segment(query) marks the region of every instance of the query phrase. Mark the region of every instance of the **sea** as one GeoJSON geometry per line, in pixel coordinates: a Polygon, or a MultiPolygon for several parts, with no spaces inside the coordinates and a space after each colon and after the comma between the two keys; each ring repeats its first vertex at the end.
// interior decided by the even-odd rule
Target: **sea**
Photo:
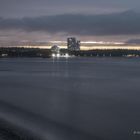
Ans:
{"type": "Polygon", "coordinates": [[[34,135],[36,139],[49,140],[140,140],[140,58],[108,57],[76,57],[72,58],[0,58],[0,119],[2,123],[4,121],[9,123],[10,131],[13,125],[15,130],[23,131],[25,136],[27,132],[30,135],[34,135]]]}

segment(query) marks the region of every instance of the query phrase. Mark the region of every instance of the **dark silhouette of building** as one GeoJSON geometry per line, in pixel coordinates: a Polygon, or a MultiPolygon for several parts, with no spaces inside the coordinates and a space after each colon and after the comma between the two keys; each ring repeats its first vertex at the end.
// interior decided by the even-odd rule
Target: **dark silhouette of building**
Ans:
{"type": "Polygon", "coordinates": [[[76,38],[72,37],[70,38],[68,38],[67,41],[67,46],[69,51],[79,51],[80,49],[80,41],[77,41],[76,38]]]}
{"type": "Polygon", "coordinates": [[[57,45],[53,45],[51,48],[51,52],[55,54],[59,54],[60,53],[60,49],[57,45]]]}

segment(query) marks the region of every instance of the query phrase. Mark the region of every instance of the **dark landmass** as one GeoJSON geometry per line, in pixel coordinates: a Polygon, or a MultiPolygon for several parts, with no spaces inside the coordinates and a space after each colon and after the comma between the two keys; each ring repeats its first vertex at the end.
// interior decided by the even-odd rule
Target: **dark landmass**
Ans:
{"type": "MultiPolygon", "coordinates": [[[[85,57],[116,57],[140,57],[140,50],[121,49],[98,49],[83,51],[69,51],[66,49],[61,49],[60,52],[60,54],[64,54],[69,53],[69,55],[85,57]]],[[[7,57],[13,58],[16,57],[37,57],[46,58],[50,58],[52,54],[51,49],[47,49],[33,48],[23,48],[14,47],[10,48],[0,48],[0,58],[7,57]]]]}
{"type": "Polygon", "coordinates": [[[31,48],[25,48],[11,47],[12,48],[8,47],[10,48],[0,48],[0,57],[51,57],[51,51],[48,49],[31,48]]]}
{"type": "Polygon", "coordinates": [[[101,50],[102,49],[97,49],[95,50],[83,51],[75,52],[71,52],[71,54],[74,54],[76,56],[80,56],[85,57],[83,56],[90,57],[98,57],[96,56],[101,57],[140,57],[140,50],[135,50],[121,49],[108,49],[110,50],[105,49],[101,50]]]}

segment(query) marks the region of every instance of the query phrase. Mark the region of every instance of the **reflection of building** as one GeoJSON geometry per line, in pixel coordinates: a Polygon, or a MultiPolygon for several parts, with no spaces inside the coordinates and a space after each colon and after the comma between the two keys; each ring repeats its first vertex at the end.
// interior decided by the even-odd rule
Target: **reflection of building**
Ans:
{"type": "Polygon", "coordinates": [[[54,54],[59,54],[60,49],[59,48],[57,45],[55,45],[51,47],[51,52],[54,54]]]}
{"type": "Polygon", "coordinates": [[[68,38],[67,41],[67,46],[69,51],[79,51],[80,49],[80,41],[77,41],[76,38],[72,37],[70,38],[68,38]]]}

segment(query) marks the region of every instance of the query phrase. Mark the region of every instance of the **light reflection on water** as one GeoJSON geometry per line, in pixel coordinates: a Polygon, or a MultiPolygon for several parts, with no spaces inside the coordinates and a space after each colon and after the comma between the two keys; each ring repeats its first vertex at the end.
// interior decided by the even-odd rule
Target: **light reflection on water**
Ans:
{"type": "Polygon", "coordinates": [[[80,131],[90,135],[92,139],[95,136],[100,139],[111,140],[122,140],[126,139],[128,140],[139,139],[132,135],[131,132],[136,129],[140,129],[140,114],[139,110],[140,102],[140,85],[139,87],[140,79],[140,75],[139,71],[140,67],[140,59],[138,58],[129,59],[125,58],[73,58],[71,59],[55,59],[57,60],[49,59],[0,59],[0,100],[6,101],[23,108],[26,110],[39,114],[39,115],[58,123],[80,131]]]}

